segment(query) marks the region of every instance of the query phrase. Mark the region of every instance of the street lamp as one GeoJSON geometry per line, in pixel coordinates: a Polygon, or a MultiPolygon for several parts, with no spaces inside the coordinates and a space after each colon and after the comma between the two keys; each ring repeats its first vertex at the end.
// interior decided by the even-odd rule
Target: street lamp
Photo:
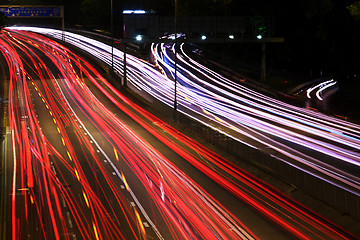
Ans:
{"type": "Polygon", "coordinates": [[[140,40],[141,42],[143,38],[142,35],[137,35],[135,39],[140,42],[140,40]]]}
{"type": "Polygon", "coordinates": [[[176,47],[177,39],[177,0],[175,0],[175,16],[174,20],[175,34],[175,49],[174,47],[175,52],[175,56],[174,77],[174,104],[173,117],[174,121],[176,121],[177,111],[177,51],[176,47]]]}
{"type": "MultiPolygon", "coordinates": [[[[123,10],[123,41],[122,41],[124,46],[123,57],[123,83],[122,85],[126,87],[127,85],[127,60],[126,54],[127,56],[126,42],[126,38],[125,40],[126,34],[125,15],[138,14],[146,14],[146,11],[144,10],[123,10]]],[[[139,35],[134,38],[138,41],[142,41],[143,36],[139,35]]]]}
{"type": "Polygon", "coordinates": [[[111,62],[112,75],[113,77],[114,69],[114,55],[113,57],[114,53],[114,41],[113,24],[113,0],[111,0],[111,42],[112,52],[111,57],[112,55],[111,62]]]}

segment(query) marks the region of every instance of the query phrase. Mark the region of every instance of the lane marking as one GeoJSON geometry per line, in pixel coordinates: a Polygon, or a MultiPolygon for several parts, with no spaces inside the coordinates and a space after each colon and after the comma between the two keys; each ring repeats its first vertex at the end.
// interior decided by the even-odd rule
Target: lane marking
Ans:
{"type": "Polygon", "coordinates": [[[61,197],[63,206],[65,209],[67,205],[66,204],[64,196],[62,194],[60,195],[61,197]]]}
{"type": "Polygon", "coordinates": [[[55,175],[57,175],[57,173],[54,166],[52,165],[51,167],[55,175]]]}
{"type": "MultiPolygon", "coordinates": [[[[137,206],[147,221],[151,226],[153,230],[160,240],[165,240],[162,236],[160,232],[155,225],[141,204],[132,190],[129,185],[129,192],[131,196],[134,200],[136,202],[137,206]]],[[[114,163],[112,161],[107,155],[87,129],[84,125],[84,129],[88,134],[89,136],[99,150],[110,164],[113,169],[114,170],[121,181],[122,182],[124,182],[119,171],[116,167],[114,163]]],[[[59,89],[64,98],[68,105],[71,109],[75,116],[75,120],[76,122],[78,117],[75,112],[70,105],[63,92],[61,88],[59,87],[59,89]]],[[[58,82],[55,80],[57,85],[59,86],[58,82]]],[[[79,127],[82,128],[82,126],[79,127]]]]}
{"type": "Polygon", "coordinates": [[[94,223],[95,222],[92,223],[95,235],[96,239],[99,240],[99,238],[96,227],[94,223]]]}
{"type": "Polygon", "coordinates": [[[117,151],[114,147],[114,153],[117,161],[119,161],[119,157],[118,156],[117,151]]]}
{"type": "Polygon", "coordinates": [[[71,220],[70,213],[68,211],[66,212],[68,223],[70,228],[73,228],[73,225],[71,220]]]}
{"type": "Polygon", "coordinates": [[[75,174],[77,179],[78,179],[79,182],[80,180],[78,173],[76,169],[74,169],[75,174]]]}
{"type": "Polygon", "coordinates": [[[71,162],[72,160],[72,159],[70,154],[67,150],[67,154],[70,160],[71,162]]]}
{"type": "Polygon", "coordinates": [[[123,173],[124,172],[121,172],[121,176],[123,179],[124,184],[127,191],[129,191],[129,187],[125,177],[123,173]]]}
{"type": "Polygon", "coordinates": [[[88,199],[84,191],[83,192],[83,196],[85,200],[87,207],[90,208],[88,199]]]}

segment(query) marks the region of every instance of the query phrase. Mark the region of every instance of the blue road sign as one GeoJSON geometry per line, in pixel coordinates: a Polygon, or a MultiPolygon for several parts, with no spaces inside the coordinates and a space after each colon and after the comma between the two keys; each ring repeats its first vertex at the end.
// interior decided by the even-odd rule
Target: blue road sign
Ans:
{"type": "Polygon", "coordinates": [[[58,17],[62,17],[61,14],[61,8],[60,6],[50,7],[39,7],[41,6],[35,7],[25,7],[17,6],[19,7],[11,6],[0,6],[0,12],[2,12],[8,17],[58,17]]]}

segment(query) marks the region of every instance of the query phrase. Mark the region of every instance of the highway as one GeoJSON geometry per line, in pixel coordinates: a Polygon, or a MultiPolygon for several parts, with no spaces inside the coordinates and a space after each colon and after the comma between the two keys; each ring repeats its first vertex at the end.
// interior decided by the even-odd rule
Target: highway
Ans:
{"type": "MultiPolygon", "coordinates": [[[[180,112],[212,128],[253,148],[258,149],[298,169],[359,196],[360,192],[359,178],[360,152],[360,126],[356,124],[310,110],[290,105],[247,88],[224,77],[203,65],[198,58],[194,56],[194,50],[185,44],[178,44],[177,49],[178,54],[177,95],[177,107],[180,112]]],[[[152,45],[152,52],[157,65],[150,64],[133,56],[128,55],[128,76],[129,86],[150,95],[167,105],[172,107],[174,103],[174,57],[175,49],[173,44],[159,44],[152,45]]],[[[85,51],[107,64],[111,66],[111,47],[103,43],[72,33],[66,33],[66,41],[85,51]]],[[[121,77],[123,73],[123,53],[115,48],[114,68],[121,77]]],[[[25,28],[24,29],[46,34],[62,40],[62,31],[39,28],[25,28]]],[[[313,91],[320,97],[321,91],[313,91]]],[[[311,88],[307,93],[310,97],[311,88]]]]}
{"type": "MultiPolygon", "coordinates": [[[[11,227],[7,234],[13,239],[194,239],[291,239],[295,237],[302,239],[350,239],[354,236],[273,188],[170,126],[135,103],[113,87],[96,69],[84,59],[58,43],[43,36],[26,31],[8,29],[3,31],[0,40],[0,49],[9,68],[8,108],[11,137],[12,156],[7,159],[12,170],[8,220],[11,227]]],[[[172,104],[171,84],[149,82],[168,80],[165,65],[162,72],[155,66],[129,55],[129,79],[133,85],[162,97],[167,104],[172,104]]],[[[181,83],[179,93],[179,110],[186,114],[193,113],[207,119],[209,115],[220,123],[225,122],[225,111],[215,115],[214,110],[201,105],[200,96],[207,97],[208,102],[223,103],[221,93],[214,98],[207,88],[190,87],[181,83]],[[197,92],[197,97],[191,96],[190,92],[197,92]],[[185,89],[189,95],[184,94],[185,89]]],[[[110,54],[92,44],[91,49],[108,62],[110,54]]],[[[67,34],[66,38],[85,46],[94,42],[81,40],[67,34]]],[[[121,70],[120,53],[114,65],[121,70]]],[[[356,136],[346,140],[357,147],[356,136]]],[[[228,128],[237,129],[237,125],[226,123],[228,128]]],[[[355,131],[356,126],[342,131],[355,131]]],[[[355,158],[350,153],[344,157],[355,158]]],[[[241,134],[250,134],[244,130],[241,134]]]]}
{"type": "MultiPolygon", "coordinates": [[[[179,72],[178,76],[180,85],[186,86],[186,96],[192,100],[218,124],[234,130],[252,140],[247,142],[256,148],[265,150],[267,147],[277,152],[276,157],[295,160],[297,167],[318,176],[326,181],[331,181],[335,184],[343,184],[344,188],[359,195],[359,172],[360,126],[352,123],[344,121],[313,111],[293,106],[258,93],[239,84],[234,83],[195,61],[186,53],[183,44],[179,46],[179,72]]],[[[153,51],[160,66],[173,73],[173,63],[171,54],[175,51],[173,46],[159,44],[153,46],[153,51]]],[[[320,89],[316,94],[320,98],[320,89]]]]}

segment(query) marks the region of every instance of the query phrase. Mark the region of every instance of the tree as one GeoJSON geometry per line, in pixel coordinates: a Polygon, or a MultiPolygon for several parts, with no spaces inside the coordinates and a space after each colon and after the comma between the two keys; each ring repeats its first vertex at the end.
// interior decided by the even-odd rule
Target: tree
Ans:
{"type": "Polygon", "coordinates": [[[353,20],[360,21],[360,1],[356,1],[358,2],[355,2],[347,6],[347,9],[352,17],[355,19],[353,20]]]}

